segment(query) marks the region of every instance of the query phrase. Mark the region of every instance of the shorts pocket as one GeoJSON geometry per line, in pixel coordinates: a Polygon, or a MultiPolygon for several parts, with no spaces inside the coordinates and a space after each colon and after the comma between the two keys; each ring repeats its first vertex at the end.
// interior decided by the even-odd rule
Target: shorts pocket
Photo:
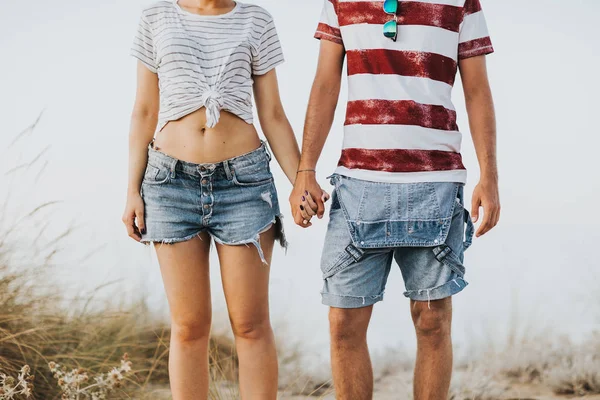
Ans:
{"type": "Polygon", "coordinates": [[[170,171],[167,167],[163,166],[156,166],[148,163],[144,174],[143,183],[151,185],[159,185],[167,183],[170,179],[171,176],[170,171]]]}
{"type": "Polygon", "coordinates": [[[265,185],[273,182],[274,180],[268,165],[261,163],[255,166],[246,166],[239,168],[234,168],[232,171],[232,180],[235,185],[244,187],[265,185]]]}

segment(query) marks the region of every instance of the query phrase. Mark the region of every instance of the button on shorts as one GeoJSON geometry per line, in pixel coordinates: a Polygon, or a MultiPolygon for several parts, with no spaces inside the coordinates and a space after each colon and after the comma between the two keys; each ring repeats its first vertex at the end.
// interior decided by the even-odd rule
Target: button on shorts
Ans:
{"type": "Polygon", "coordinates": [[[169,244],[187,241],[206,231],[216,242],[227,245],[255,245],[264,263],[265,259],[259,242],[260,234],[274,225],[277,229],[276,237],[284,247],[285,241],[277,193],[269,165],[271,157],[264,141],[259,148],[251,152],[218,163],[196,164],[178,160],[148,146],[148,161],[142,185],[142,196],[145,206],[146,233],[142,235],[142,243],[156,242],[169,244]]]}

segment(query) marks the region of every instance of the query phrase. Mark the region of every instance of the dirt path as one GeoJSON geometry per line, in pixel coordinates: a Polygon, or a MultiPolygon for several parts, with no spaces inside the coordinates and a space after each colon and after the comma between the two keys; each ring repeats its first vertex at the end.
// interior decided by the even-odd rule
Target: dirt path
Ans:
{"type": "MultiPolygon", "coordinates": [[[[541,385],[529,384],[511,384],[505,393],[496,400],[560,400],[573,399],[600,400],[600,395],[595,395],[582,397],[562,396],[558,396],[552,393],[550,389],[545,388],[541,385]]],[[[409,373],[398,376],[389,377],[378,383],[374,395],[374,400],[407,400],[411,399],[411,378],[409,373]]],[[[278,399],[287,400],[335,400],[335,396],[331,394],[319,396],[299,396],[281,392],[278,399]]],[[[162,388],[158,388],[150,391],[148,399],[157,400],[170,400],[170,390],[162,388]]],[[[235,400],[239,398],[236,393],[235,387],[225,384],[219,389],[222,394],[220,399],[225,400],[235,400]]],[[[470,398],[456,400],[472,400],[470,398]]]]}

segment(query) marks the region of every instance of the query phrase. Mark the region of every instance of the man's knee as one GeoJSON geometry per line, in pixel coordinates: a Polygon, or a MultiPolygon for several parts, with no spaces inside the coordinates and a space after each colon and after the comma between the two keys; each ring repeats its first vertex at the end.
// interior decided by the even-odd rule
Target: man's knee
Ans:
{"type": "Polygon", "coordinates": [[[372,306],[363,308],[353,309],[330,308],[329,316],[331,339],[333,345],[342,345],[346,343],[360,342],[366,340],[366,335],[372,311],[372,306]]]}
{"type": "Polygon", "coordinates": [[[446,299],[428,302],[414,302],[412,306],[412,316],[417,336],[421,338],[442,338],[450,334],[451,328],[452,314],[451,299],[446,299]]]}

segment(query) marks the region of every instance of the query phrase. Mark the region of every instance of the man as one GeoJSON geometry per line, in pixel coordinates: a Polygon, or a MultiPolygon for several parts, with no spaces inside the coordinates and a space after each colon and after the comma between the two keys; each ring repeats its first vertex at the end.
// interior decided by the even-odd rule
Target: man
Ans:
{"type": "Polygon", "coordinates": [[[451,297],[465,288],[463,254],[471,242],[473,227],[469,213],[463,206],[463,186],[466,181],[466,171],[460,155],[461,135],[456,124],[456,113],[451,100],[451,91],[458,69],[461,74],[472,136],[481,169],[480,180],[472,196],[472,221],[478,221],[480,206],[485,212],[476,236],[482,236],[497,224],[500,213],[496,159],[496,131],[492,97],[487,77],[485,55],[493,51],[479,0],[396,1],[326,0],[315,38],[322,39],[317,72],[311,94],[305,125],[302,157],[290,202],[296,223],[307,228],[313,215],[322,218],[324,211],[322,193],[315,177],[316,165],[332,124],[339,94],[343,61],[347,58],[349,100],[347,106],[342,154],[336,171],[330,180],[335,187],[321,266],[324,279],[322,302],[330,307],[331,358],[335,390],[339,399],[359,400],[372,398],[373,378],[366,337],[373,304],[381,300],[393,258],[398,263],[404,279],[418,341],[413,394],[417,400],[441,400],[447,398],[452,370],[451,297]]]}

